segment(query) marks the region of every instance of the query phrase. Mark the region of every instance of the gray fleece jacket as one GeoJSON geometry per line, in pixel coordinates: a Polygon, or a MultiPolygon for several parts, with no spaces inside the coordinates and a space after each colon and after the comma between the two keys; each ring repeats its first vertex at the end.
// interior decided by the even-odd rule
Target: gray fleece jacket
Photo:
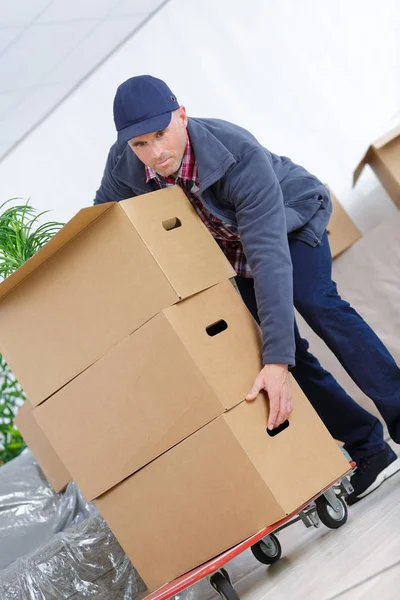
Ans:
{"type": "MultiPolygon", "coordinates": [[[[313,246],[320,244],[332,210],[330,196],[326,187],[314,176],[288,158],[275,155],[259,144],[253,135],[241,127],[222,120],[189,118],[188,131],[198,167],[200,199],[210,213],[226,222],[239,233],[246,257],[252,272],[263,339],[262,351],[264,364],[279,363],[293,366],[295,362],[294,323],[292,268],[287,237],[297,238],[313,246]]],[[[145,167],[126,144],[122,149],[116,143],[110,149],[102,181],[93,204],[122,200],[158,189],[153,180],[146,184],[145,167]]]]}

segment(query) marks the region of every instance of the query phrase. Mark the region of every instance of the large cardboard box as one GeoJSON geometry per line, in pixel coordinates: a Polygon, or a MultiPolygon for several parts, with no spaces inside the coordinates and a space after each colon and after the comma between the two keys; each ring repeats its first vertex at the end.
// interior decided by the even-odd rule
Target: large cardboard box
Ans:
{"type": "Polygon", "coordinates": [[[331,250],[332,258],[335,258],[355,243],[362,235],[347,213],[341,205],[330,189],[329,189],[332,201],[333,209],[327,228],[327,232],[331,250]]]}
{"type": "Polygon", "coordinates": [[[182,440],[243,400],[262,366],[260,330],[239,295],[228,280],[164,310],[112,349],[91,366],[35,410],[37,420],[88,501],[109,489],[182,440]]]}
{"type": "Polygon", "coordinates": [[[0,285],[0,349],[34,407],[39,404],[71,380],[117,343],[163,309],[187,297],[235,275],[233,269],[207,230],[181,189],[172,187],[117,203],[110,203],[83,209],[42,249],[0,285]]]}
{"type": "Polygon", "coordinates": [[[53,489],[57,493],[63,490],[71,479],[67,470],[35,419],[33,408],[27,399],[18,412],[14,420],[14,423],[20,432],[23,438],[53,489]]]}
{"type": "Polygon", "coordinates": [[[94,502],[149,588],[153,590],[181,575],[295,510],[343,475],[348,469],[348,463],[301,391],[293,381],[294,410],[289,427],[273,438],[266,433],[268,409],[265,399],[260,395],[254,403],[244,402],[224,413],[103,495],[94,502]]]}
{"type": "Polygon", "coordinates": [[[366,164],[370,165],[391,198],[396,205],[400,208],[400,125],[377,140],[370,146],[354,172],[353,182],[354,186],[366,164]]]}

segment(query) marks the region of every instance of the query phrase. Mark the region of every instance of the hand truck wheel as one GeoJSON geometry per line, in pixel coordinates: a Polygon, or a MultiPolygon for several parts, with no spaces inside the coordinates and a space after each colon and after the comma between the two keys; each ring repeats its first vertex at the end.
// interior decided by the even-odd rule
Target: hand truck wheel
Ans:
{"type": "Polygon", "coordinates": [[[278,561],[281,557],[282,553],[281,545],[278,539],[273,533],[265,537],[251,547],[251,550],[254,556],[259,562],[269,565],[273,564],[278,561]]]}
{"type": "Polygon", "coordinates": [[[348,510],[345,501],[341,497],[337,496],[335,502],[336,511],[331,505],[325,496],[323,495],[316,499],[315,503],[318,516],[322,523],[327,527],[331,529],[337,529],[344,525],[347,521],[348,515],[348,510]]]}
{"type": "Polygon", "coordinates": [[[239,600],[239,596],[233,587],[228,574],[225,569],[221,569],[215,573],[210,577],[210,583],[213,588],[218,592],[222,599],[227,600],[239,600]]]}

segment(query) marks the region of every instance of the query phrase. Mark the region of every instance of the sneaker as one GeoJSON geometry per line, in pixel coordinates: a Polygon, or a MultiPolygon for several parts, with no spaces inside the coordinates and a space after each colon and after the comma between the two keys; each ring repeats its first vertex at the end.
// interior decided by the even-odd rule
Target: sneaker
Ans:
{"type": "Polygon", "coordinates": [[[351,505],[368,495],[380,486],[386,480],[400,470],[400,460],[387,443],[385,449],[371,456],[360,458],[357,462],[357,468],[350,481],[354,491],[346,497],[347,504],[351,505]]]}

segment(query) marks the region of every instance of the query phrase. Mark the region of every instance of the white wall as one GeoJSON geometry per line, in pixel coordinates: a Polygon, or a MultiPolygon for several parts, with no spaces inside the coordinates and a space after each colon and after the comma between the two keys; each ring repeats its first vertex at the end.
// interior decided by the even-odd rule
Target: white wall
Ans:
{"type": "Polygon", "coordinates": [[[400,3],[396,0],[335,0],[200,0],[171,0],[151,21],[115,54],[35,131],[0,164],[0,202],[11,196],[31,197],[31,203],[41,209],[52,209],[54,219],[67,220],[82,206],[90,205],[100,181],[108,149],[115,139],[112,117],[112,102],[116,87],[129,76],[146,73],[164,78],[193,116],[225,118],[248,128],[272,151],[290,156],[329,184],[363,231],[371,228],[396,210],[371,172],[365,172],[356,189],[351,189],[352,172],[369,143],[400,121],[400,3]]]}

